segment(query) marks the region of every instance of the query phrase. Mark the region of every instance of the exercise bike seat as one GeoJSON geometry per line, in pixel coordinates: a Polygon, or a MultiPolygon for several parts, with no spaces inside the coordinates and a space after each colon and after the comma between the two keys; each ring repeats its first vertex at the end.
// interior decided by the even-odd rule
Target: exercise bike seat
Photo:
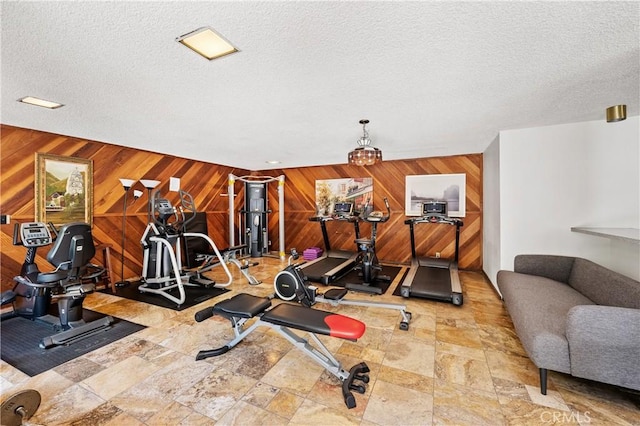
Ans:
{"type": "Polygon", "coordinates": [[[293,328],[308,332],[336,337],[354,341],[361,337],[364,333],[366,328],[365,324],[358,320],[346,316],[296,305],[285,303],[281,303],[265,313],[262,317],[262,321],[293,328]]]}
{"type": "Polygon", "coordinates": [[[367,238],[359,238],[354,240],[354,242],[357,244],[372,245],[372,240],[367,238]]]}
{"type": "Polygon", "coordinates": [[[44,272],[38,273],[37,278],[37,283],[42,284],[56,283],[61,281],[67,279],[69,275],[69,271],[65,270],[59,270],[61,271],[48,272],[44,272]]]}
{"type": "Polygon", "coordinates": [[[271,306],[271,301],[267,298],[263,298],[244,293],[240,293],[227,300],[217,303],[212,309],[212,314],[216,314],[227,317],[251,318],[263,312],[271,306]]]}

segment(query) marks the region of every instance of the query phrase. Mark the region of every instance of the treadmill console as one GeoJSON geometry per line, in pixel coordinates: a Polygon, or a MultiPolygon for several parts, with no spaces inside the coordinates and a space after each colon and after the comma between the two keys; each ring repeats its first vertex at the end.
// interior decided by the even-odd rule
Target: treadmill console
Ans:
{"type": "Polygon", "coordinates": [[[422,216],[432,216],[447,217],[447,202],[443,201],[430,201],[422,203],[422,216]]]}
{"type": "Polygon", "coordinates": [[[353,214],[353,203],[345,202],[335,203],[334,208],[333,217],[337,219],[341,219],[350,218],[353,214]]]}

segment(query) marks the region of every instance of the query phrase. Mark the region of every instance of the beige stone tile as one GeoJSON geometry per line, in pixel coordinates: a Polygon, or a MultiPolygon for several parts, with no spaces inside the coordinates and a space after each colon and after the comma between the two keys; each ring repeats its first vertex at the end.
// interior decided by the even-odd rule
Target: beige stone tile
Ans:
{"type": "Polygon", "coordinates": [[[139,382],[144,380],[160,368],[156,365],[145,360],[137,356],[132,356],[121,361],[103,370],[80,383],[80,386],[107,400],[131,387],[139,382]]]}
{"type": "Polygon", "coordinates": [[[197,362],[192,357],[182,356],[182,357],[125,391],[113,397],[110,401],[128,414],[141,421],[145,422],[158,412],[164,409],[178,397],[191,388],[215,369],[213,365],[206,362],[197,362]]]}
{"type": "Polygon", "coordinates": [[[527,355],[520,341],[513,328],[508,328],[496,326],[484,325],[480,325],[479,328],[480,337],[484,346],[493,350],[520,356],[527,356],[527,355]]]}
{"type": "Polygon", "coordinates": [[[502,405],[508,403],[512,400],[515,399],[523,400],[527,402],[532,402],[527,389],[527,385],[513,381],[499,378],[493,376],[494,388],[498,396],[498,399],[502,405]]]}
{"type": "Polygon", "coordinates": [[[49,395],[43,396],[40,407],[29,421],[34,424],[52,425],[59,424],[66,424],[76,418],[80,418],[105,403],[105,400],[99,397],[93,393],[82,388],[78,384],[74,384],[53,395],[49,395]]]}
{"type": "Polygon", "coordinates": [[[64,377],[53,370],[49,370],[34,377],[30,377],[14,386],[3,390],[3,399],[16,393],[22,390],[33,389],[40,393],[42,401],[41,406],[45,406],[44,410],[39,409],[39,411],[46,412],[47,408],[52,406],[48,406],[43,402],[51,400],[74,385],[74,382],[64,377]]]}
{"type": "Polygon", "coordinates": [[[104,370],[106,367],[100,365],[84,357],[80,357],[69,361],[53,369],[55,371],[61,375],[74,382],[80,382],[104,370]]]}
{"type": "Polygon", "coordinates": [[[221,419],[227,411],[231,409],[249,390],[255,386],[257,380],[220,368],[210,373],[209,375],[182,392],[176,397],[176,401],[206,416],[215,420],[221,419]]]}
{"type": "Polygon", "coordinates": [[[385,382],[381,380],[377,380],[374,385],[370,398],[362,419],[381,425],[397,425],[401,424],[410,425],[415,425],[430,424],[432,420],[433,410],[433,396],[427,393],[423,393],[390,383],[385,382]]]}
{"type": "Polygon", "coordinates": [[[360,424],[358,418],[350,416],[327,407],[321,404],[309,400],[305,400],[288,424],[291,426],[304,425],[313,425],[324,426],[333,425],[350,426],[348,425],[356,426],[360,424]]]}
{"type": "Polygon", "coordinates": [[[434,388],[433,401],[433,424],[441,425],[448,424],[491,425],[491,426],[504,424],[504,419],[501,411],[501,407],[495,392],[472,388],[466,386],[456,385],[446,381],[436,380],[434,388]]]}
{"type": "MultiPolygon", "coordinates": [[[[539,386],[539,369],[526,357],[511,355],[505,353],[492,350],[485,350],[485,353],[491,374],[494,377],[534,386],[539,386]]],[[[549,382],[549,390],[553,387],[549,382]]]]}
{"type": "Polygon", "coordinates": [[[431,394],[433,393],[434,379],[430,377],[383,365],[377,372],[375,379],[405,387],[419,392],[431,394]]]}
{"type": "Polygon", "coordinates": [[[501,406],[502,412],[505,418],[505,424],[514,426],[527,425],[535,426],[544,425],[579,424],[576,420],[567,420],[571,417],[563,417],[573,415],[569,412],[553,409],[522,400],[517,399],[504,402],[501,406]]]}
{"type": "Polygon", "coordinates": [[[433,377],[434,371],[434,362],[435,350],[434,346],[418,342],[413,339],[396,334],[387,348],[385,358],[382,365],[392,367],[430,377],[433,377]]]}
{"type": "Polygon", "coordinates": [[[267,410],[287,419],[291,419],[303,402],[304,398],[286,391],[280,390],[271,400],[266,408],[267,410]]]}
{"type": "MultiPolygon", "coordinates": [[[[159,411],[147,420],[145,424],[149,426],[160,426],[181,424],[180,423],[194,413],[192,409],[177,402],[172,402],[163,409],[159,411]]],[[[210,422],[212,420],[207,418],[210,422]]]]}
{"type": "Polygon", "coordinates": [[[547,390],[547,395],[543,395],[540,391],[540,388],[528,385],[524,385],[529,395],[531,402],[536,404],[555,409],[565,411],[569,411],[569,407],[565,403],[562,396],[559,392],[552,390],[547,390]]]}
{"type": "Polygon", "coordinates": [[[287,425],[288,419],[281,417],[276,414],[250,404],[244,401],[239,401],[216,422],[216,425],[267,425],[272,426],[287,425]]]}
{"type": "Polygon", "coordinates": [[[271,402],[278,394],[280,392],[278,388],[261,382],[257,382],[254,387],[249,390],[242,398],[242,400],[257,407],[266,408],[271,402]]]}
{"type": "MultiPolygon", "coordinates": [[[[640,425],[640,396],[636,392],[624,391],[614,387],[602,386],[606,390],[595,391],[594,394],[580,393],[562,388],[559,391],[571,412],[585,420],[583,423],[598,424],[611,424],[629,426],[633,425],[635,426],[640,425]]],[[[592,387],[601,387],[601,384],[593,383],[592,387]]]]}
{"type": "Polygon", "coordinates": [[[435,343],[436,353],[446,353],[456,355],[481,361],[486,362],[485,352],[480,348],[472,348],[467,346],[463,346],[441,341],[438,341],[435,343]]]}
{"type": "Polygon", "coordinates": [[[437,341],[445,342],[461,346],[482,349],[482,343],[479,332],[474,323],[466,321],[446,318],[446,321],[438,322],[436,328],[436,337],[437,341]]]}
{"type": "Polygon", "coordinates": [[[435,356],[435,377],[439,380],[466,386],[472,388],[494,392],[494,387],[491,375],[486,361],[448,353],[438,352],[435,356]]]}
{"type": "Polygon", "coordinates": [[[324,370],[324,368],[296,349],[292,349],[261,378],[263,382],[303,397],[307,395],[324,370]]]}
{"type": "Polygon", "coordinates": [[[73,413],[69,413],[72,420],[65,420],[61,423],[71,426],[96,425],[110,424],[114,425],[114,419],[118,419],[122,421],[127,420],[127,424],[131,424],[135,425],[141,423],[134,419],[129,417],[116,407],[107,402],[98,406],[98,407],[79,416],[74,416],[73,413]]]}

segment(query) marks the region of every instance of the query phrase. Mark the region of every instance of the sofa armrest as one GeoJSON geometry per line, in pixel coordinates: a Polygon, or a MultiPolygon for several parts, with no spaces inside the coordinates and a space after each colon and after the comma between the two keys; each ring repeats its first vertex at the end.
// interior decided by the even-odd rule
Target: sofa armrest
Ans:
{"type": "Polygon", "coordinates": [[[524,254],[515,256],[514,261],[514,272],[522,273],[530,275],[540,276],[568,284],[575,257],[538,254],[524,254]]]}
{"type": "Polygon", "coordinates": [[[640,310],[636,309],[597,305],[581,305],[573,307],[568,313],[566,333],[570,352],[571,374],[575,376],[634,389],[640,390],[640,356],[640,310]]]}

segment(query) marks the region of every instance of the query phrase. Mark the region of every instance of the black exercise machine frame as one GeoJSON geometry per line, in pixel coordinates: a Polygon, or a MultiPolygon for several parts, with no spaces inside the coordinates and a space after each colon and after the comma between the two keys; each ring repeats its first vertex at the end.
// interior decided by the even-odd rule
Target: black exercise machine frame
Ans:
{"type": "MultiPolygon", "coordinates": [[[[457,306],[461,306],[463,302],[462,287],[459,278],[458,269],[460,233],[460,228],[464,225],[462,220],[446,216],[446,206],[443,211],[439,213],[432,212],[417,218],[412,218],[405,220],[405,224],[409,225],[412,256],[411,265],[406,277],[401,284],[400,289],[401,296],[407,298],[415,295],[410,291],[415,277],[420,267],[430,267],[442,268],[441,262],[448,262],[447,268],[449,271],[451,291],[450,296],[444,297],[417,296],[420,297],[450,302],[457,306]],[[421,265],[416,252],[414,225],[418,223],[445,224],[455,226],[455,242],[454,259],[450,261],[437,258],[428,260],[431,264],[421,265]]],[[[424,211],[428,206],[423,206],[424,211]]]]}

